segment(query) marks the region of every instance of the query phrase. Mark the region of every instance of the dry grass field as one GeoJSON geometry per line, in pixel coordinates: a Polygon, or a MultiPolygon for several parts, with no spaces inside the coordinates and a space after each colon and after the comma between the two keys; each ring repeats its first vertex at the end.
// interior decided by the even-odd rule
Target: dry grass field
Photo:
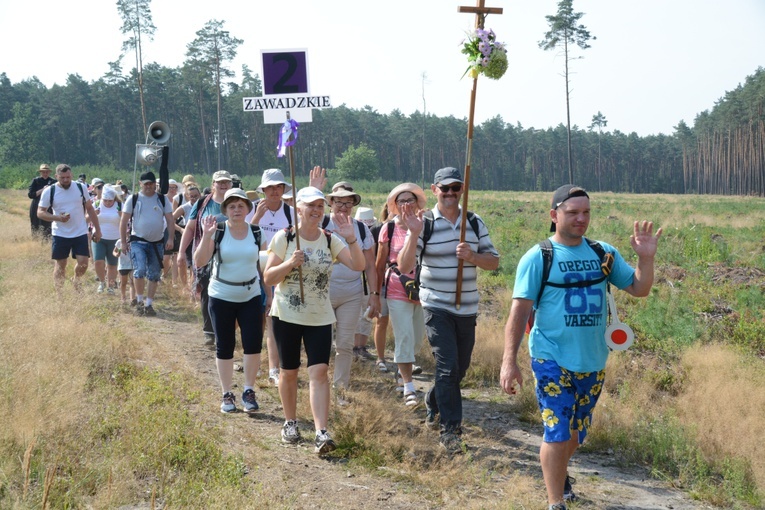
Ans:
{"type": "MultiPolygon", "coordinates": [[[[424,428],[424,409],[404,407],[390,375],[381,375],[367,362],[354,363],[349,406],[332,405],[330,425],[340,448],[328,458],[318,458],[309,446],[285,447],[278,441],[282,415],[277,391],[261,379],[257,391],[261,409],[256,415],[221,415],[213,352],[204,346],[196,311],[186,298],[162,284],[156,306],[158,318],[136,318],[120,307],[119,298],[95,294],[95,284],[78,293],[69,284],[59,293],[54,292],[49,247],[29,236],[26,195],[0,189],[0,491],[0,508],[375,508],[545,509],[546,501],[537,454],[541,438],[533,394],[527,386],[518,397],[510,398],[497,389],[503,327],[511,298],[508,287],[518,256],[542,237],[547,194],[476,193],[476,210],[487,220],[504,259],[499,273],[482,276],[484,299],[473,366],[464,384],[467,455],[448,457],[438,448],[436,433],[424,428]]],[[[756,198],[711,198],[701,214],[696,198],[605,194],[597,194],[599,222],[593,235],[628,251],[624,233],[634,213],[655,213],[666,234],[660,247],[656,289],[646,301],[620,297],[620,306],[639,337],[636,349],[610,356],[606,392],[598,408],[591,438],[572,467],[581,499],[574,509],[762,508],[765,485],[765,454],[758,427],[765,414],[765,369],[758,344],[765,329],[759,310],[765,277],[757,268],[762,267],[762,213],[752,214],[756,198]]],[[[305,374],[301,375],[298,416],[303,424],[310,423],[305,374]]],[[[423,374],[417,377],[418,390],[427,388],[433,369],[426,349],[422,351],[423,374]]]]}

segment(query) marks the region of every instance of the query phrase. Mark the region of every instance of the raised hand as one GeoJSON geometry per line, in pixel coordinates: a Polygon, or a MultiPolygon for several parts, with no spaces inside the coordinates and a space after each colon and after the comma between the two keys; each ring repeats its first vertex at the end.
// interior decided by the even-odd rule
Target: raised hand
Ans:
{"type": "Polygon", "coordinates": [[[326,174],[326,170],[318,166],[314,166],[309,175],[309,185],[318,189],[323,190],[326,185],[327,181],[326,174]]]}
{"type": "Polygon", "coordinates": [[[400,218],[402,222],[412,234],[417,236],[422,231],[423,225],[423,219],[424,210],[419,210],[417,202],[412,204],[406,204],[399,208],[400,212],[400,218]]]}
{"type": "Polygon", "coordinates": [[[356,230],[353,225],[352,219],[344,212],[339,212],[334,215],[333,220],[335,227],[335,232],[345,239],[347,240],[355,238],[356,234],[356,230]]]}
{"type": "Polygon", "coordinates": [[[207,236],[208,238],[212,238],[217,228],[217,220],[215,216],[209,215],[202,219],[202,223],[201,224],[203,236],[207,236]]]}
{"type": "Polygon", "coordinates": [[[645,221],[634,221],[634,233],[630,237],[630,242],[633,249],[639,257],[652,257],[656,254],[658,241],[663,229],[659,228],[653,235],[653,222],[645,221]]]}

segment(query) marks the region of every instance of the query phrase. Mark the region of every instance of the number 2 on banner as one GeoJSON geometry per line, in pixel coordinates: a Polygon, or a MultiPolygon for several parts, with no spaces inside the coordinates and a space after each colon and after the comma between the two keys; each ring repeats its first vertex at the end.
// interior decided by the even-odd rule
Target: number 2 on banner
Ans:
{"type": "Polygon", "coordinates": [[[263,66],[263,86],[265,95],[303,94],[308,93],[307,66],[306,52],[302,50],[283,50],[285,51],[262,52],[263,66]]]}

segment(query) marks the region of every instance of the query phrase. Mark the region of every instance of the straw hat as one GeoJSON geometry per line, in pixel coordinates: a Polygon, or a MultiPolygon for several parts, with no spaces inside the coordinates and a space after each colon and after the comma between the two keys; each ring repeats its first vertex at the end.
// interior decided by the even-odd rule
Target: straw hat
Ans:
{"type": "Polygon", "coordinates": [[[409,192],[415,195],[419,209],[423,209],[426,207],[427,199],[423,190],[417,184],[411,183],[402,183],[394,188],[389,194],[387,200],[388,209],[391,216],[400,214],[396,202],[397,197],[402,193],[409,192]]]}

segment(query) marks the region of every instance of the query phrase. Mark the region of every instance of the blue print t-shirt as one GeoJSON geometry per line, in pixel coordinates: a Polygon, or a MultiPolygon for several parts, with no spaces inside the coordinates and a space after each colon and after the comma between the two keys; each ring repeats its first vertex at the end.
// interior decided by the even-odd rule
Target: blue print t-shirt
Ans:
{"type": "MultiPolygon", "coordinates": [[[[559,244],[551,240],[553,247],[553,261],[547,285],[538,305],[534,325],[529,336],[530,355],[534,358],[552,360],[562,367],[575,372],[589,372],[602,370],[605,366],[609,351],[605,341],[607,311],[606,281],[622,290],[633,283],[634,270],[610,244],[600,242],[605,251],[614,254],[613,268],[607,280],[591,286],[579,288],[558,288],[550,286],[548,282],[563,283],[596,279],[602,277],[598,256],[586,242],[574,247],[559,244]]],[[[543,260],[540,247],[536,245],[521,258],[517,270],[513,298],[536,300],[541,283],[543,267],[543,260]]]]}

